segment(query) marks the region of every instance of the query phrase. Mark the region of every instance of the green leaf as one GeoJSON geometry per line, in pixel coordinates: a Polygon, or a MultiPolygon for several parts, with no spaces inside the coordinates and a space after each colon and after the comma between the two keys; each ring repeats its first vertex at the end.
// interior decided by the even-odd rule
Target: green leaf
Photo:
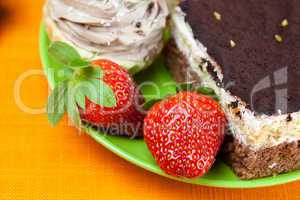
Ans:
{"type": "Polygon", "coordinates": [[[77,92],[75,94],[75,100],[79,107],[80,106],[85,112],[86,98],[86,92],[83,88],[79,88],[77,92]]]}
{"type": "Polygon", "coordinates": [[[67,95],[68,85],[67,87],[67,82],[63,82],[55,88],[54,89],[48,98],[47,107],[47,111],[48,119],[52,126],[55,126],[60,121],[63,116],[65,112],[65,99],[67,95]]]}
{"type": "Polygon", "coordinates": [[[98,67],[90,67],[92,68],[90,76],[90,78],[99,78],[99,79],[103,77],[103,73],[102,68],[98,67]]]}
{"type": "Polygon", "coordinates": [[[167,44],[168,42],[171,38],[171,30],[170,26],[168,26],[164,29],[163,34],[163,40],[164,44],[167,44]]]}
{"type": "Polygon", "coordinates": [[[177,90],[180,91],[191,91],[193,87],[193,83],[195,82],[184,82],[186,83],[182,83],[177,86],[177,90]]]}
{"type": "Polygon", "coordinates": [[[207,87],[201,87],[197,89],[197,93],[198,92],[205,95],[215,95],[215,91],[211,88],[207,87]]]}
{"type": "Polygon", "coordinates": [[[75,95],[77,91],[75,90],[74,89],[70,83],[69,86],[69,90],[68,97],[66,99],[66,103],[67,107],[66,108],[68,115],[72,122],[75,126],[79,127],[81,126],[81,122],[80,115],[77,103],[76,102],[75,95]]]}
{"type": "Polygon", "coordinates": [[[61,68],[55,71],[55,81],[58,83],[65,81],[71,80],[73,77],[74,70],[73,70],[69,68],[61,68]]]}
{"type": "Polygon", "coordinates": [[[212,88],[206,87],[199,87],[198,89],[197,87],[197,92],[204,95],[211,96],[214,100],[219,101],[220,101],[220,98],[219,97],[212,88]]]}
{"type": "Polygon", "coordinates": [[[68,105],[67,110],[68,115],[72,122],[76,127],[80,128],[82,123],[81,121],[80,114],[78,107],[74,99],[70,101],[69,101],[68,105]]]}
{"type": "Polygon", "coordinates": [[[103,72],[101,68],[99,67],[87,67],[89,68],[85,68],[81,70],[79,79],[82,80],[95,79],[99,79],[103,77],[103,72]]]}
{"type": "Polygon", "coordinates": [[[144,103],[143,107],[145,110],[149,110],[151,108],[157,103],[163,100],[159,98],[155,99],[152,99],[144,103]]]}
{"type": "Polygon", "coordinates": [[[49,56],[58,62],[63,64],[64,66],[72,68],[81,68],[88,67],[90,66],[90,62],[85,60],[81,58],[80,54],[77,52],[75,48],[66,43],[58,41],[59,42],[53,42],[50,46],[48,50],[49,56]]]}
{"type": "Polygon", "coordinates": [[[220,97],[217,95],[213,95],[212,98],[216,101],[220,101],[220,97]]]}
{"type": "Polygon", "coordinates": [[[112,89],[106,84],[101,80],[97,79],[88,79],[84,80],[79,80],[73,84],[73,86],[71,90],[71,95],[74,96],[74,99],[77,105],[79,105],[84,111],[85,107],[85,99],[87,98],[94,103],[106,107],[115,107],[116,105],[116,100],[115,95],[112,89]]]}
{"type": "Polygon", "coordinates": [[[79,68],[86,68],[91,66],[91,63],[89,61],[82,59],[78,59],[80,60],[75,60],[71,62],[68,66],[69,67],[74,69],[79,68]]]}
{"type": "Polygon", "coordinates": [[[96,104],[101,105],[105,107],[115,107],[117,104],[115,95],[111,87],[109,87],[106,83],[101,80],[96,79],[92,79],[87,81],[93,86],[94,90],[90,90],[93,92],[92,93],[88,93],[87,96],[89,100],[96,104]]]}

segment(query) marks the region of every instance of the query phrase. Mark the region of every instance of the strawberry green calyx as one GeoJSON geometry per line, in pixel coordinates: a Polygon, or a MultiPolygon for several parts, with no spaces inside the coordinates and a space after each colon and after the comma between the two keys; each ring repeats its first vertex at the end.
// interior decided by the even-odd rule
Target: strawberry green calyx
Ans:
{"type": "Polygon", "coordinates": [[[183,91],[194,91],[200,94],[212,97],[214,100],[219,101],[220,99],[213,89],[209,87],[199,86],[195,85],[195,82],[186,82],[179,84],[177,87],[178,92],[183,91]]]}
{"type": "MultiPolygon", "coordinates": [[[[199,86],[195,86],[194,83],[195,82],[183,82],[185,83],[178,84],[177,87],[177,92],[188,91],[194,91],[198,93],[199,94],[212,97],[214,100],[219,101],[219,98],[213,89],[208,87],[199,86]]],[[[143,108],[148,111],[149,110],[157,103],[158,103],[164,99],[162,98],[156,98],[149,100],[144,103],[143,108]]]]}
{"type": "Polygon", "coordinates": [[[48,118],[51,124],[54,126],[58,123],[65,113],[68,113],[71,120],[77,127],[81,126],[79,107],[83,110],[85,110],[86,104],[86,99],[88,99],[95,104],[104,106],[105,107],[116,107],[116,98],[112,89],[102,80],[103,76],[103,71],[101,67],[95,66],[89,61],[81,58],[80,54],[71,46],[62,42],[53,42],[48,49],[49,56],[60,65],[54,69],[63,73],[62,77],[64,77],[62,81],[59,81],[48,98],[47,107],[48,118]]]}
{"type": "Polygon", "coordinates": [[[206,96],[211,96],[214,100],[219,101],[220,101],[220,98],[219,97],[212,88],[206,87],[200,87],[196,90],[199,94],[208,95],[206,96]]]}
{"type": "Polygon", "coordinates": [[[194,86],[194,84],[193,86],[194,82],[184,82],[177,85],[177,92],[184,91],[189,91],[193,90],[194,86]]]}
{"type": "Polygon", "coordinates": [[[162,98],[154,98],[156,99],[152,99],[145,102],[143,106],[144,110],[148,110],[146,111],[150,110],[151,106],[152,107],[157,103],[163,100],[162,98]]]}

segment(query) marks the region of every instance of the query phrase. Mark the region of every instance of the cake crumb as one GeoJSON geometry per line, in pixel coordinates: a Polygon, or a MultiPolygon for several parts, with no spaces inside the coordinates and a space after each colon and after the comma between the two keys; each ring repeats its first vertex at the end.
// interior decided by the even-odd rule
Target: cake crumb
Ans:
{"type": "Polygon", "coordinates": [[[283,40],[282,36],[281,36],[277,34],[274,35],[276,36],[274,36],[276,41],[280,43],[284,41],[283,40]]]}
{"type": "Polygon", "coordinates": [[[222,18],[221,14],[216,11],[214,11],[214,14],[213,12],[215,19],[216,17],[216,20],[220,21],[222,18]]]}
{"type": "Polygon", "coordinates": [[[275,163],[272,163],[271,165],[267,166],[271,169],[275,168],[278,164],[274,162],[275,163]]]}
{"type": "Polygon", "coordinates": [[[232,40],[230,40],[230,45],[233,49],[236,45],[236,43],[232,40]]]}
{"type": "Polygon", "coordinates": [[[232,102],[229,104],[229,108],[230,106],[233,110],[234,109],[239,107],[239,101],[237,100],[232,102]]]}
{"type": "Polygon", "coordinates": [[[289,24],[287,19],[284,19],[281,23],[282,28],[283,27],[287,27],[288,25],[289,24]]]}
{"type": "Polygon", "coordinates": [[[291,114],[288,114],[287,118],[286,119],[287,122],[291,122],[293,120],[291,114]]]}
{"type": "Polygon", "coordinates": [[[141,24],[142,26],[141,22],[137,22],[136,24],[136,28],[141,28],[141,24]]]}

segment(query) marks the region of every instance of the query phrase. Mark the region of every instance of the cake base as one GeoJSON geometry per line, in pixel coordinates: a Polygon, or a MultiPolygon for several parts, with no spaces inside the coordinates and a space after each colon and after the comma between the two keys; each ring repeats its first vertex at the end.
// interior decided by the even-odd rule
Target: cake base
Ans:
{"type": "Polygon", "coordinates": [[[300,141],[289,143],[283,143],[279,145],[273,147],[267,148],[263,148],[256,151],[252,150],[249,146],[242,144],[236,139],[231,136],[233,135],[227,135],[224,144],[222,148],[222,157],[227,164],[231,166],[237,176],[242,179],[249,179],[258,178],[275,175],[295,170],[300,169],[300,141]]]}
{"type": "MultiPolygon", "coordinates": [[[[300,140],[295,142],[278,144],[280,145],[267,148],[262,148],[258,150],[254,150],[248,145],[243,144],[229,133],[226,136],[221,152],[222,158],[233,170],[238,177],[242,179],[250,179],[259,178],[276,175],[278,174],[300,169],[300,140]]],[[[164,51],[166,58],[166,64],[174,78],[179,83],[191,81],[201,82],[201,78],[190,68],[186,59],[182,53],[178,49],[173,39],[171,40],[164,51]]]]}

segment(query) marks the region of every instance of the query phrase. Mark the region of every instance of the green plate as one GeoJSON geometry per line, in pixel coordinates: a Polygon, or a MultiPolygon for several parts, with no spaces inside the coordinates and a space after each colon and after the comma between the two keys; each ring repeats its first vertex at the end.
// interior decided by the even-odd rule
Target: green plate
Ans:
{"type": "MultiPolygon", "coordinates": [[[[234,174],[232,170],[219,159],[217,161],[211,171],[203,177],[195,179],[184,179],[172,177],[165,174],[158,166],[148,150],[144,141],[142,140],[132,140],[121,137],[114,137],[105,135],[90,128],[86,128],[86,132],[94,139],[105,147],[119,156],[140,167],[157,174],[171,179],[187,183],[207,186],[211,186],[227,188],[250,188],[276,185],[286,183],[297,180],[300,180],[300,170],[272,177],[258,179],[254,180],[246,181],[239,180],[234,174]]],[[[160,96],[163,96],[175,92],[175,87],[168,85],[166,86],[164,83],[173,81],[170,75],[163,65],[159,58],[154,64],[145,71],[135,76],[137,81],[151,81],[156,83],[159,87],[160,96]]],[[[57,83],[58,78],[52,73],[54,69],[52,67],[56,64],[48,58],[47,49],[49,42],[44,26],[42,24],[40,32],[40,54],[44,69],[50,85],[52,87],[57,83]]],[[[151,85],[147,85],[141,89],[144,95],[149,95],[154,94],[157,92],[151,85]]]]}

